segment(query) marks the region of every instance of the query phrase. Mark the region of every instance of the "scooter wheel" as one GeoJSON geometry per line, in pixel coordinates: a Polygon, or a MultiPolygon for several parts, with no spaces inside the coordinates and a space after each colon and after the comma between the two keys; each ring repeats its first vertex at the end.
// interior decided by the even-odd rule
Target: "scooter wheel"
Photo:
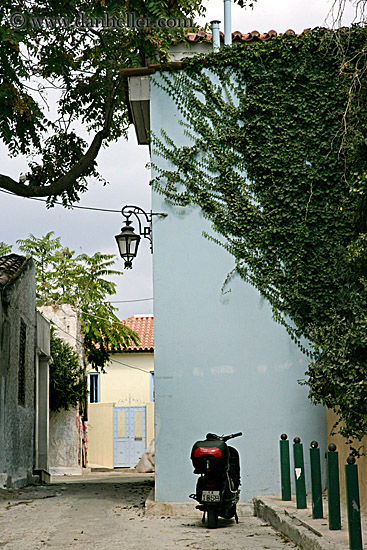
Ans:
{"type": "Polygon", "coordinates": [[[211,529],[217,528],[218,524],[218,513],[216,508],[214,507],[208,507],[207,513],[208,521],[208,528],[211,529]]]}

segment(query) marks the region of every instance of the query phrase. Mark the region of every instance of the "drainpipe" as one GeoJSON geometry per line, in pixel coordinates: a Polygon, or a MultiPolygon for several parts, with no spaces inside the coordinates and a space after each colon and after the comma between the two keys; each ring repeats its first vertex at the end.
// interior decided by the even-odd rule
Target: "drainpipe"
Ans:
{"type": "Polygon", "coordinates": [[[214,21],[211,21],[212,32],[213,42],[213,51],[217,53],[220,49],[220,28],[219,30],[220,21],[216,20],[212,20],[214,21]]]}
{"type": "Polygon", "coordinates": [[[224,40],[224,44],[227,45],[231,45],[232,43],[232,35],[231,14],[231,0],[224,0],[224,35],[225,33],[224,40]]]}

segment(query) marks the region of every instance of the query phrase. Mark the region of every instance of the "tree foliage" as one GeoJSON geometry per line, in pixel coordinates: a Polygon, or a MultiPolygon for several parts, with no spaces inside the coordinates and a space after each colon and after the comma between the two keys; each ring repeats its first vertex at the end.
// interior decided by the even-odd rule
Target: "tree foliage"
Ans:
{"type": "Polygon", "coordinates": [[[65,206],[77,201],[87,187],[87,177],[98,177],[96,158],[101,147],[126,134],[129,125],[122,69],[146,65],[146,59],[166,61],[167,50],[173,39],[184,32],[183,28],[167,29],[148,27],[139,29],[126,26],[115,28],[69,25],[66,29],[63,24],[53,22],[57,16],[68,17],[70,21],[79,21],[82,13],[87,18],[103,18],[106,12],[110,17],[125,18],[127,12],[134,12],[139,16],[152,18],[193,16],[203,12],[201,0],[123,0],[17,0],[2,0],[0,8],[0,138],[7,146],[11,155],[25,155],[29,160],[29,170],[19,182],[5,174],[0,174],[0,187],[22,196],[49,197],[49,205],[53,204],[56,197],[61,196],[65,206]],[[57,112],[53,117],[49,107],[49,94],[58,98],[57,112]],[[88,143],[84,137],[80,125],[92,136],[88,143]],[[45,18],[42,24],[34,25],[41,18],[45,18]]]}
{"type": "Polygon", "coordinates": [[[50,389],[49,400],[49,406],[51,411],[57,412],[62,409],[68,410],[72,407],[76,407],[79,403],[83,403],[88,394],[87,381],[84,366],[80,364],[77,354],[71,346],[55,334],[55,329],[51,327],[51,339],[50,346],[51,350],[50,377],[49,385],[50,389]]]}
{"type": "Polygon", "coordinates": [[[216,234],[209,237],[233,254],[235,262],[234,272],[256,287],[269,302],[276,320],[282,323],[310,360],[307,373],[311,399],[337,411],[343,423],[339,427],[343,436],[360,438],[367,432],[367,226],[366,222],[367,176],[367,122],[365,74],[358,64],[360,52],[367,51],[365,27],[355,26],[351,29],[306,31],[299,36],[280,36],[266,43],[233,46],[204,58],[188,61],[188,69],[174,74],[164,73],[157,82],[176,102],[181,113],[187,144],[180,147],[169,135],[153,136],[153,150],[169,162],[156,167],[154,186],[176,205],[197,204],[211,222],[216,234]],[[357,75],[361,85],[354,90],[354,100],[350,104],[350,81],[357,75]],[[348,63],[340,70],[339,44],[348,54],[348,63]]]}
{"type": "Polygon", "coordinates": [[[8,245],[2,241],[0,241],[0,256],[6,255],[10,253],[12,249],[12,246],[10,245],[8,245]]]}
{"type": "Polygon", "coordinates": [[[91,256],[84,254],[77,255],[68,248],[62,245],[60,237],[54,237],[54,232],[49,232],[44,237],[38,238],[31,234],[27,239],[17,241],[20,250],[33,257],[36,267],[36,292],[38,305],[49,305],[56,306],[64,304],[69,304],[74,307],[80,319],[84,350],[87,362],[97,369],[104,369],[112,351],[120,351],[132,342],[137,343],[139,339],[136,333],[121,323],[115,313],[116,309],[107,299],[116,292],[116,283],[106,278],[112,276],[121,276],[122,272],[112,269],[115,262],[114,256],[97,252],[91,256]]]}

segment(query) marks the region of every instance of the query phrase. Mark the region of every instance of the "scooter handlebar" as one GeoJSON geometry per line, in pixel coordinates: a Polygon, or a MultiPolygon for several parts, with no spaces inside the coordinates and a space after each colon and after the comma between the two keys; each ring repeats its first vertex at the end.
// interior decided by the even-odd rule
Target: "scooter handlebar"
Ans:
{"type": "Polygon", "coordinates": [[[238,437],[243,435],[243,433],[242,432],[238,432],[227,436],[225,436],[222,438],[225,442],[226,441],[230,439],[238,437]]]}
{"type": "Polygon", "coordinates": [[[243,433],[242,432],[238,432],[233,434],[225,436],[221,436],[211,433],[209,433],[206,435],[206,439],[209,440],[220,440],[225,442],[226,441],[233,438],[238,437],[243,435],[243,433]]]}

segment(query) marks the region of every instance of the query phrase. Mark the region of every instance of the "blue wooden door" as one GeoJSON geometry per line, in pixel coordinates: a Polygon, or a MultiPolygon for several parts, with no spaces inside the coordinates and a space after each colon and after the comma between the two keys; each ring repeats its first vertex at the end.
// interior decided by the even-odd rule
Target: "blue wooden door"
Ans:
{"type": "Polygon", "coordinates": [[[145,407],[114,407],[113,419],[114,457],[114,467],[132,467],[136,465],[144,452],[146,448],[146,412],[145,407]]]}

